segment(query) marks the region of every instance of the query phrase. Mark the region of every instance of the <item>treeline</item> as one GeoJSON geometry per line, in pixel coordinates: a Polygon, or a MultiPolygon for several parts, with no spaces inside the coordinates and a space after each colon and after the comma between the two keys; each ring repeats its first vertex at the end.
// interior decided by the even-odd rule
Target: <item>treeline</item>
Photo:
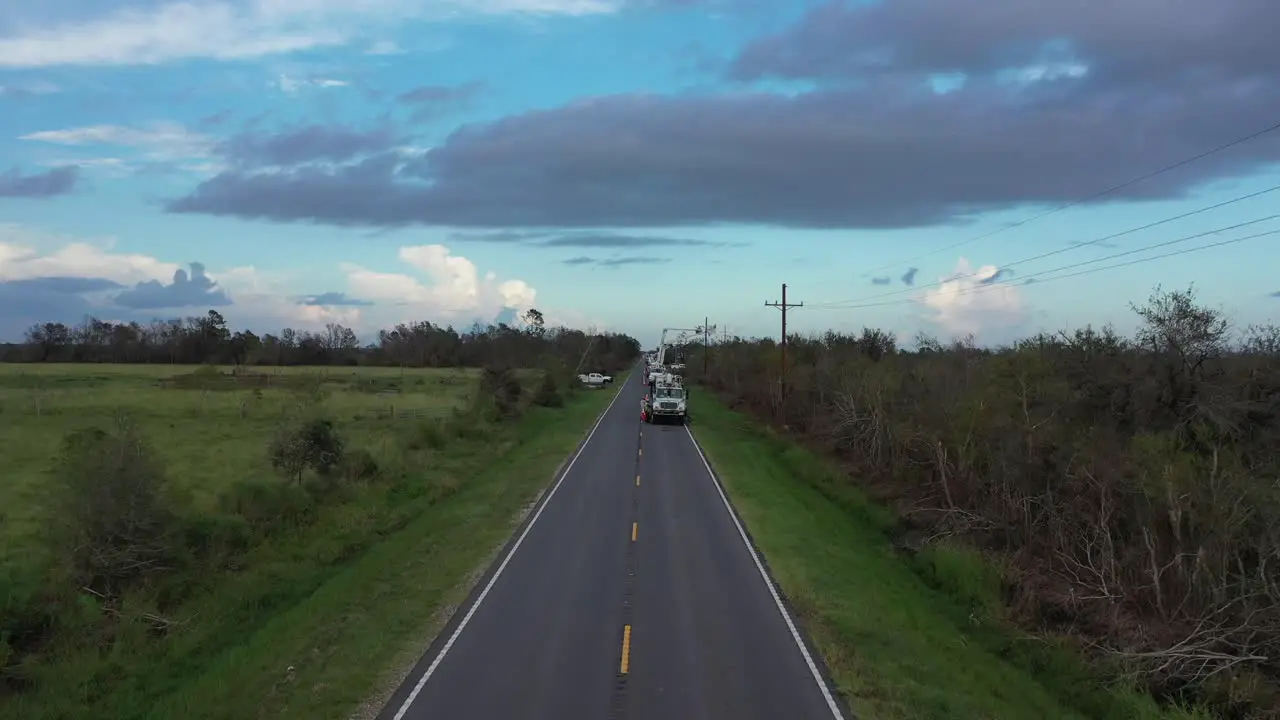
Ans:
{"type": "Polygon", "coordinates": [[[480,367],[495,363],[528,363],[553,357],[572,368],[599,368],[611,371],[623,369],[638,356],[640,345],[633,337],[615,333],[590,334],[562,327],[547,327],[541,313],[535,309],[526,312],[524,329],[502,324],[485,326],[476,324],[464,331],[424,321],[409,323],[378,331],[375,341],[362,345],[353,329],[331,322],[319,333],[286,327],[277,334],[258,335],[248,330],[231,331],[223,315],[211,309],[205,315],[154,321],[149,324],[108,322],[90,316],[78,325],[53,322],[34,325],[26,331],[24,342],[0,345],[0,362],[140,363],[213,364],[264,366],[362,365],[424,367],[480,367]]]}
{"type": "Polygon", "coordinates": [[[1157,291],[1144,306],[1134,307],[1141,324],[1131,338],[1107,328],[1037,335],[1009,347],[982,350],[970,340],[946,344],[921,336],[916,352],[902,352],[890,333],[867,328],[859,335],[790,336],[784,400],[780,351],[775,341],[738,340],[712,346],[705,376],[700,348],[691,349],[688,371],[736,406],[801,439],[847,468],[849,480],[898,511],[898,545],[917,548],[940,537],[981,549],[1005,568],[1009,618],[1031,630],[1072,636],[1105,666],[1148,684],[1157,695],[1210,703],[1218,717],[1276,717],[1280,708],[1280,331],[1275,325],[1233,331],[1227,317],[1197,303],[1192,291],[1157,291]]]}

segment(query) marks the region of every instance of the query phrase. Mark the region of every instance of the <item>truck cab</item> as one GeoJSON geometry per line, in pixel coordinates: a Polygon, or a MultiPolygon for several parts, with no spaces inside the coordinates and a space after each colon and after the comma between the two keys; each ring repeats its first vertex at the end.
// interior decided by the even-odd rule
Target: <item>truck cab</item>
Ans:
{"type": "Polygon", "coordinates": [[[688,416],[688,394],[685,388],[675,384],[663,383],[655,386],[647,401],[644,416],[646,422],[651,423],[674,421],[684,425],[688,416]]]}

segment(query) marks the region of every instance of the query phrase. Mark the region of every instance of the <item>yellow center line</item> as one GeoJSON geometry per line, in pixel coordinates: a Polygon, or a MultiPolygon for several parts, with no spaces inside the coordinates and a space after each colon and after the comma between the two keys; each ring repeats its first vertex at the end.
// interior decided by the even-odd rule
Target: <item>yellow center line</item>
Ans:
{"type": "Polygon", "coordinates": [[[638,456],[642,456],[642,449],[638,449],[638,456]]]}
{"type": "Polygon", "coordinates": [[[635,479],[635,485],[638,486],[640,485],[640,477],[638,474],[635,479]]]}
{"type": "Polygon", "coordinates": [[[626,675],[629,671],[629,660],[631,633],[631,625],[625,625],[622,646],[622,651],[620,667],[620,672],[626,675]]]}
{"type": "Polygon", "coordinates": [[[631,539],[633,543],[637,540],[638,530],[638,522],[633,522],[631,534],[631,539]]]}

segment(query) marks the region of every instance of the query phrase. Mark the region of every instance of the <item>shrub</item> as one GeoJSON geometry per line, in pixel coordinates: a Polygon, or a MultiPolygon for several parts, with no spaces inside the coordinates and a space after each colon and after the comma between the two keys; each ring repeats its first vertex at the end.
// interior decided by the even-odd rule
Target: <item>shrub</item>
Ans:
{"type": "Polygon", "coordinates": [[[478,410],[488,418],[499,421],[512,419],[519,416],[521,411],[520,402],[524,389],[514,369],[504,365],[489,365],[484,368],[481,375],[479,392],[477,396],[478,410]]]}
{"type": "Polygon", "coordinates": [[[534,404],[541,407],[556,408],[563,407],[565,403],[555,376],[551,371],[544,373],[533,399],[534,404]]]}
{"type": "Polygon", "coordinates": [[[301,486],[305,470],[310,469],[320,475],[326,475],[343,460],[344,442],[331,420],[323,418],[313,418],[294,425],[283,425],[269,443],[268,453],[272,467],[301,486]]]}
{"type": "Polygon", "coordinates": [[[114,434],[96,428],[70,433],[64,440],[50,486],[49,527],[53,552],[69,582],[107,598],[116,598],[133,582],[172,567],[180,547],[179,525],[177,517],[166,504],[165,493],[167,482],[158,460],[127,418],[121,418],[114,434]]]}

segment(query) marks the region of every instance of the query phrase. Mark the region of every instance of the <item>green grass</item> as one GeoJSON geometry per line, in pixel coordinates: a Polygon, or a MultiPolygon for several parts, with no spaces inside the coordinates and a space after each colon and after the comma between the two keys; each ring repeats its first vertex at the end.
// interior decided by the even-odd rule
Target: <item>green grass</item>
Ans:
{"type": "MultiPolygon", "coordinates": [[[[334,401],[345,388],[322,402],[351,412],[343,431],[366,429],[365,443],[387,436],[378,463],[396,470],[397,479],[357,490],[353,496],[321,506],[315,521],[268,538],[239,558],[233,570],[214,571],[192,580],[200,589],[167,616],[181,624],[163,640],[146,636],[142,623],[126,621],[109,648],[96,650],[68,647],[35,671],[35,690],[0,697],[0,718],[208,719],[345,717],[396,682],[398,672],[415,660],[469,589],[470,580],[486,563],[614,393],[573,393],[562,410],[535,408],[513,425],[463,424],[446,434],[430,420],[355,419],[369,411],[354,397],[334,401]]],[[[229,428],[220,452],[209,451],[211,468],[195,482],[222,483],[235,462],[233,454],[262,455],[264,427],[229,428]]],[[[93,368],[83,376],[108,377],[105,387],[121,403],[128,392],[116,385],[121,374],[154,399],[178,391],[148,389],[145,374],[93,368]]],[[[181,437],[164,419],[192,406],[171,400],[151,415],[151,428],[173,443],[181,437]]],[[[133,617],[153,607],[153,594],[139,593],[124,610],[133,617]]],[[[56,435],[76,423],[53,415],[44,431],[56,435]]],[[[423,391],[422,404],[450,405],[444,393],[423,391]]],[[[442,372],[409,371],[429,387],[442,372]]],[[[236,424],[228,404],[211,424],[236,424]]],[[[181,456],[196,445],[189,440],[185,451],[171,448],[167,455],[182,468],[181,456]]],[[[74,386],[74,372],[50,373],[51,379],[74,386]]]]}
{"type": "Polygon", "coordinates": [[[463,405],[476,383],[477,371],[466,369],[330,368],[255,368],[247,382],[209,376],[209,370],[180,365],[0,364],[0,420],[6,429],[0,436],[0,457],[6,469],[0,481],[0,507],[10,522],[0,525],[0,535],[30,530],[31,491],[38,490],[66,432],[89,426],[110,427],[117,412],[128,413],[154,445],[173,478],[193,493],[196,501],[207,506],[231,479],[270,476],[263,440],[273,432],[282,414],[299,404],[317,384],[325,390],[324,405],[354,445],[370,448],[375,455],[385,454],[386,429],[395,425],[387,415],[443,416],[463,405]]]}
{"type": "Polygon", "coordinates": [[[974,551],[944,544],[930,545],[912,558],[896,551],[890,538],[894,522],[890,514],[867,500],[827,462],[728,408],[706,391],[701,394],[694,431],[776,577],[826,661],[840,691],[860,718],[936,720],[1110,718],[1129,720],[1209,717],[1181,709],[1161,708],[1146,694],[1106,685],[1064,641],[1023,636],[1002,620],[1001,578],[999,570],[974,551]]]}

